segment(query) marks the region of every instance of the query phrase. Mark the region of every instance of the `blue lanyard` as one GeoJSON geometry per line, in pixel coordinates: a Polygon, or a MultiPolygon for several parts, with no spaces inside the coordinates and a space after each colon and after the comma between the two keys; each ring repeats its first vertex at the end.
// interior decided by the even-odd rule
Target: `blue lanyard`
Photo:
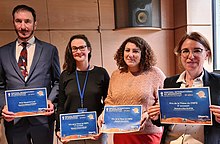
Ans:
{"type": "Polygon", "coordinates": [[[83,101],[85,89],[88,79],[88,76],[90,64],[87,69],[86,78],[85,77],[83,89],[81,92],[80,84],[78,76],[78,74],[77,69],[75,73],[76,73],[76,77],[78,89],[80,96],[81,102],[81,106],[83,109],[83,101]]]}

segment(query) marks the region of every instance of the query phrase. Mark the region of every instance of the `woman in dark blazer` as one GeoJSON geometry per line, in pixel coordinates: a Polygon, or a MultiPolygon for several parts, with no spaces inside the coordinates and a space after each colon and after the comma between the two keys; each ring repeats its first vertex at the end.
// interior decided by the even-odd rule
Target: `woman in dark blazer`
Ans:
{"type": "MultiPolygon", "coordinates": [[[[220,75],[213,73],[211,73],[204,69],[203,65],[206,60],[211,61],[211,50],[208,41],[200,34],[196,32],[192,32],[192,33],[184,35],[175,49],[175,54],[179,57],[184,70],[180,75],[173,76],[165,79],[164,84],[164,88],[174,88],[197,87],[210,87],[211,104],[210,109],[213,115],[213,126],[191,125],[183,125],[177,124],[169,125],[164,124],[164,131],[163,136],[161,142],[163,144],[171,144],[169,143],[176,144],[182,143],[197,144],[219,144],[220,142],[220,87],[219,89],[220,83],[220,75]]],[[[148,111],[149,116],[154,124],[161,127],[160,118],[159,120],[160,108],[158,104],[149,108],[148,111]]]]}

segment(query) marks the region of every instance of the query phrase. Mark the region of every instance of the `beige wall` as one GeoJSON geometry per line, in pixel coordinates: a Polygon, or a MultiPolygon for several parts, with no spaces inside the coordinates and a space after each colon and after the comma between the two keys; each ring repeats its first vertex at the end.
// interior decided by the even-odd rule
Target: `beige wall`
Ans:
{"type": "Polygon", "coordinates": [[[157,66],[161,68],[166,75],[171,75],[175,74],[175,58],[172,52],[174,45],[174,37],[173,6],[173,0],[162,0],[161,14],[162,26],[161,30],[137,29],[133,29],[115,30],[114,19],[114,5],[113,0],[85,0],[81,1],[77,0],[39,0],[35,1],[23,0],[18,1],[12,0],[2,0],[0,3],[0,38],[1,36],[0,45],[6,44],[10,41],[14,40],[16,36],[13,30],[11,12],[14,6],[18,4],[26,4],[31,6],[36,10],[37,14],[38,27],[37,29],[36,36],[41,39],[51,43],[57,46],[59,50],[60,61],[62,66],[64,59],[64,53],[67,42],[72,35],[80,33],[86,34],[91,41],[93,50],[91,62],[96,65],[103,66],[108,70],[109,74],[111,74],[113,70],[117,68],[113,57],[117,49],[125,39],[131,36],[140,36],[147,40],[154,50],[158,60],[157,66]]]}
{"type": "MultiPolygon", "coordinates": [[[[175,45],[183,33],[193,31],[199,31],[205,35],[209,40],[212,45],[211,16],[211,1],[203,0],[161,0],[161,30],[152,30],[144,28],[138,28],[115,30],[114,11],[114,4],[113,0],[18,0],[0,0],[0,46],[1,46],[11,41],[16,39],[16,35],[13,29],[11,11],[18,4],[26,4],[31,6],[36,10],[37,14],[38,27],[36,33],[38,38],[51,43],[58,47],[61,65],[63,65],[65,48],[70,36],[81,33],[87,35],[92,44],[93,51],[91,60],[93,64],[105,67],[110,75],[113,70],[117,68],[113,57],[117,49],[125,39],[131,36],[140,36],[147,40],[147,41],[152,47],[157,57],[158,62],[157,65],[167,76],[173,75],[181,71],[178,67],[173,51],[175,45]]],[[[208,70],[212,71],[212,65],[205,65],[208,70]]]]}
{"type": "MultiPolygon", "coordinates": [[[[31,6],[36,10],[37,14],[38,27],[36,32],[36,36],[41,39],[51,43],[58,47],[61,65],[63,64],[65,47],[69,39],[72,35],[82,33],[87,35],[92,44],[93,51],[91,60],[93,64],[105,67],[111,75],[113,70],[117,68],[113,57],[117,49],[125,39],[131,36],[140,36],[147,40],[147,41],[152,47],[156,54],[158,61],[157,66],[161,68],[164,73],[168,76],[180,72],[173,53],[173,48],[179,40],[183,33],[193,31],[198,31],[204,34],[208,39],[212,46],[211,2],[206,0],[161,0],[161,30],[152,30],[144,28],[136,28],[115,30],[114,11],[114,0],[85,0],[81,1],[75,0],[39,0],[35,1],[25,0],[21,0],[17,1],[13,0],[2,0],[0,3],[0,13],[1,11],[0,20],[0,46],[16,39],[16,35],[13,29],[11,13],[14,6],[18,4],[26,4],[31,6]],[[200,10],[204,8],[205,10],[200,10]]],[[[210,65],[206,64],[206,68],[210,71],[212,71],[212,64],[210,65]]]]}
{"type": "MultiPolygon", "coordinates": [[[[211,48],[213,44],[212,31],[212,6],[211,1],[205,0],[174,0],[174,19],[175,27],[174,25],[175,41],[174,39],[175,43],[176,44],[184,33],[187,32],[197,31],[201,33],[209,40],[211,46],[211,48]]],[[[213,71],[213,63],[208,64],[207,61],[204,66],[208,71],[213,71]]],[[[176,71],[177,73],[181,72],[181,67],[180,70],[177,63],[176,66],[176,71]]]]}

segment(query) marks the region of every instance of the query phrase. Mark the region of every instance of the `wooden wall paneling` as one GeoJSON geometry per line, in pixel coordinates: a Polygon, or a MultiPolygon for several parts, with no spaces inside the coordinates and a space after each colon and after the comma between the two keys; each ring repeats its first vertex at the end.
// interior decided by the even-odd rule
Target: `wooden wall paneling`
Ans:
{"type": "Polygon", "coordinates": [[[0,46],[2,46],[9,43],[10,42],[16,40],[16,36],[17,36],[15,32],[13,31],[0,31],[0,46]]]}
{"type": "Polygon", "coordinates": [[[0,1],[0,14],[1,12],[0,17],[0,29],[13,29],[12,16],[12,11],[14,7],[17,4],[14,4],[11,0],[11,3],[10,3],[7,1],[0,1]]]}
{"type": "Polygon", "coordinates": [[[117,50],[125,39],[132,36],[139,36],[145,39],[151,46],[157,58],[157,66],[161,68],[163,72],[167,75],[173,75],[175,71],[175,60],[173,52],[174,44],[173,46],[174,35],[172,30],[170,31],[158,31],[158,32],[146,30],[136,29],[138,30],[129,30],[109,31],[104,31],[102,35],[103,51],[103,64],[104,66],[108,71],[110,75],[117,67],[113,57],[117,50]],[[160,41],[160,43],[157,42],[160,41]]]}
{"type": "MultiPolygon", "coordinates": [[[[187,11],[186,0],[173,0],[174,2],[174,46],[176,46],[177,45],[179,41],[182,37],[187,31],[187,11]]],[[[184,70],[181,64],[179,57],[175,56],[175,73],[178,74],[182,72],[184,70]]]]}
{"type": "Polygon", "coordinates": [[[100,46],[100,37],[98,32],[96,31],[52,31],[51,34],[51,43],[57,46],[59,53],[60,63],[62,68],[63,62],[64,64],[64,59],[65,51],[67,44],[69,41],[70,37],[76,34],[85,34],[88,38],[91,43],[92,47],[92,52],[91,63],[100,66],[102,66],[102,62],[100,46]]]}
{"type": "Polygon", "coordinates": [[[174,27],[177,28],[184,26],[187,24],[187,11],[186,4],[186,0],[173,0],[174,2],[174,7],[173,5],[174,9],[174,27]]]}
{"type": "Polygon", "coordinates": [[[117,69],[116,62],[114,60],[114,55],[116,51],[119,47],[120,46],[122,41],[123,41],[125,36],[121,37],[118,35],[117,31],[103,31],[102,34],[102,42],[103,46],[102,44],[103,58],[103,67],[106,68],[110,76],[112,72],[116,69],[117,69]]]}
{"type": "Polygon", "coordinates": [[[103,29],[113,29],[115,28],[114,17],[114,0],[98,0],[100,7],[100,28],[103,29]]]}
{"type": "Polygon", "coordinates": [[[173,0],[161,0],[161,26],[164,30],[164,28],[167,29],[167,28],[169,29],[173,29],[174,27],[174,13],[173,0]]]}
{"type": "Polygon", "coordinates": [[[0,3],[0,14],[1,12],[0,19],[0,29],[13,29],[12,17],[12,13],[13,9],[16,5],[19,5],[24,4],[30,6],[34,8],[36,12],[38,24],[38,29],[47,29],[48,27],[48,21],[47,14],[46,1],[44,0],[39,0],[35,1],[25,0],[20,1],[10,0],[1,0],[0,3]]]}
{"type": "MultiPolygon", "coordinates": [[[[50,38],[50,32],[48,31],[35,31],[35,36],[39,39],[46,42],[51,43],[50,38]]],[[[52,42],[52,44],[53,44],[53,43],[52,42]]]]}
{"type": "Polygon", "coordinates": [[[52,0],[47,0],[48,4],[49,29],[54,29],[65,30],[65,29],[69,30],[76,29],[98,29],[98,24],[99,26],[98,19],[98,7],[97,0],[81,0],[83,1],[75,0],[56,0],[50,1],[52,0]]]}
{"type": "Polygon", "coordinates": [[[166,75],[167,76],[171,76],[175,74],[175,64],[176,66],[175,58],[175,54],[173,53],[174,47],[175,49],[174,40],[174,34],[173,30],[168,30],[166,31],[162,31],[154,34],[154,36],[150,36],[148,37],[152,39],[152,45],[151,43],[153,50],[154,50],[157,57],[157,66],[161,68],[166,75]],[[160,41],[160,43],[157,42],[160,41]]]}

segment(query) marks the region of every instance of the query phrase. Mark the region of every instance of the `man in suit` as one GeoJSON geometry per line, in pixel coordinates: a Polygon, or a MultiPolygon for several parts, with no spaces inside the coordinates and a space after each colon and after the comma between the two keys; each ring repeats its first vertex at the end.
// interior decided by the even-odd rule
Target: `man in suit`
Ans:
{"type": "Polygon", "coordinates": [[[54,107],[53,103],[57,97],[58,93],[58,85],[60,73],[60,66],[59,62],[58,51],[56,47],[48,43],[42,41],[38,39],[34,36],[34,32],[36,29],[37,24],[35,10],[29,6],[23,5],[17,5],[12,12],[14,28],[18,36],[16,40],[0,48],[0,106],[2,111],[2,115],[4,119],[5,132],[7,140],[9,144],[53,144],[54,116],[54,107]],[[44,88],[44,86],[47,90],[48,101],[48,107],[46,110],[46,114],[41,116],[35,116],[19,118],[15,118],[14,113],[7,110],[7,106],[5,104],[5,98],[4,94],[5,90],[29,89],[32,88],[44,88]],[[24,47],[26,48],[26,60],[24,65],[25,71],[21,69],[19,64],[20,58],[20,54],[24,47]]]}

